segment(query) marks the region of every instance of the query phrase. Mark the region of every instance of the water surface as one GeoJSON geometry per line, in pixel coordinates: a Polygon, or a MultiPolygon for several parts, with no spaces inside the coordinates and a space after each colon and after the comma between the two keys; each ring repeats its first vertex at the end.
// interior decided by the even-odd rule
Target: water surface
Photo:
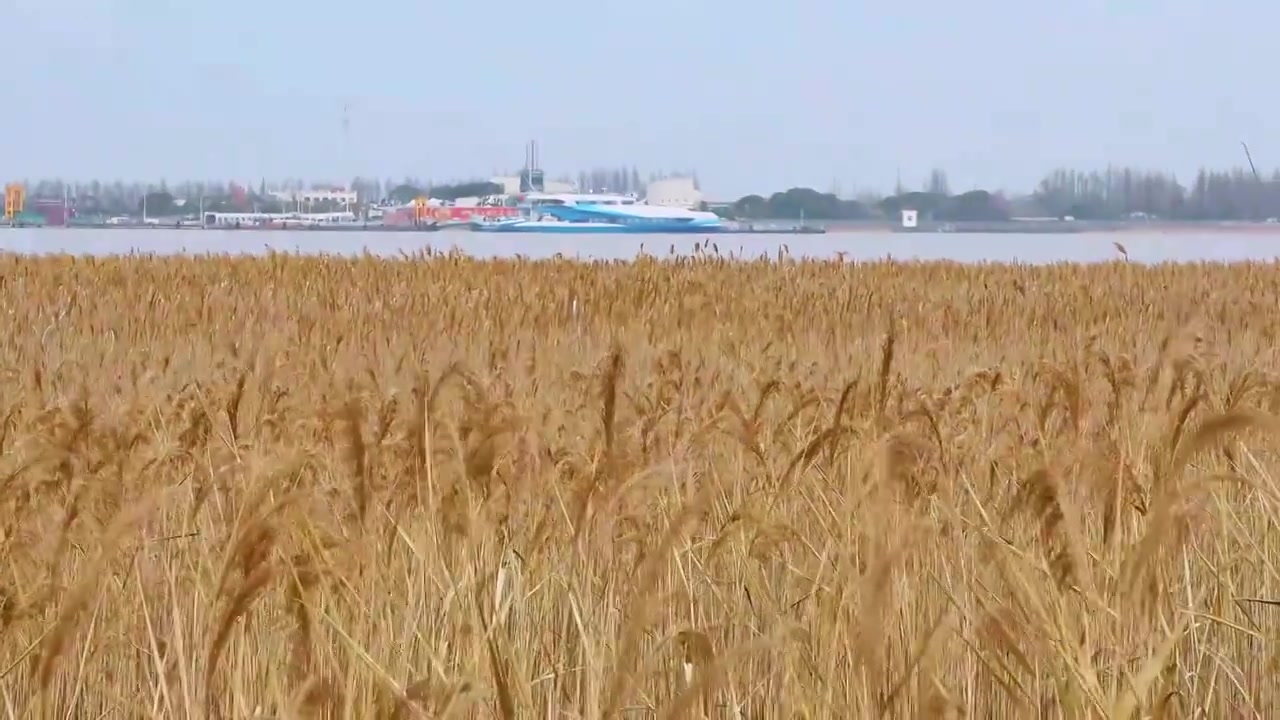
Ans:
{"type": "Polygon", "coordinates": [[[61,253],[102,256],[135,253],[178,254],[264,254],[270,251],[321,254],[399,256],[429,249],[437,251],[459,250],[474,257],[551,257],[557,255],[585,259],[633,259],[641,252],[655,256],[690,255],[698,244],[712,245],[722,255],[751,258],[777,255],[784,247],[792,257],[833,258],[842,254],[846,260],[899,259],[952,260],[962,262],[1015,262],[1038,264],[1061,262],[1097,262],[1121,258],[1118,242],[1133,262],[1280,260],[1280,233],[1140,232],[1068,234],[909,234],[881,232],[831,232],[825,235],[632,235],[598,236],[472,233],[467,231],[415,233],[130,229],[107,230],[47,228],[0,230],[0,251],[34,254],[61,253]]]}

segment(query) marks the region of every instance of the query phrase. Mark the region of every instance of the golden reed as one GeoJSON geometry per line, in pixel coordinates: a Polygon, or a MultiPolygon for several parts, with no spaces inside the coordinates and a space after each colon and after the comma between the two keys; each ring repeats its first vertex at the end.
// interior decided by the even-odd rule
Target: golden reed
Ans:
{"type": "Polygon", "coordinates": [[[1280,265],[1098,265],[1087,267],[725,260],[709,252],[694,260],[621,263],[478,261],[442,254],[400,259],[0,257],[0,309],[10,328],[0,343],[0,697],[5,717],[307,718],[1276,717],[1280,571],[1277,339],[1280,265]]]}

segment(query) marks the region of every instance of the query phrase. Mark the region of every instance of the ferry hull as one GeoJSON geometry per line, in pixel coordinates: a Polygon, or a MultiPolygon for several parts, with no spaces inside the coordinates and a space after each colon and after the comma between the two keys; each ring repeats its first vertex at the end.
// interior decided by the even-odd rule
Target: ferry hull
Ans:
{"type": "Polygon", "coordinates": [[[503,223],[478,223],[471,226],[477,232],[531,233],[542,234],[711,234],[722,232],[722,228],[718,226],[697,227],[686,224],[643,226],[590,222],[561,222],[553,223],[519,222],[503,223]]]}
{"type": "Polygon", "coordinates": [[[552,205],[543,209],[546,213],[561,223],[576,224],[597,224],[621,229],[614,232],[655,234],[704,233],[717,232],[724,227],[720,219],[709,213],[694,213],[682,210],[661,208],[596,205],[560,206],[552,205]],[[672,214],[676,217],[664,217],[663,214],[672,214]]]}

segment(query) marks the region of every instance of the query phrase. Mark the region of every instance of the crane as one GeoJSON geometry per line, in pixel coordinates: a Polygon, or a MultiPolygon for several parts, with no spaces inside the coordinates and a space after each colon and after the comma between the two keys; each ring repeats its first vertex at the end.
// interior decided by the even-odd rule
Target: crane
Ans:
{"type": "Polygon", "coordinates": [[[11,183],[5,186],[4,218],[12,223],[23,210],[25,203],[25,187],[18,183],[11,183]]]}

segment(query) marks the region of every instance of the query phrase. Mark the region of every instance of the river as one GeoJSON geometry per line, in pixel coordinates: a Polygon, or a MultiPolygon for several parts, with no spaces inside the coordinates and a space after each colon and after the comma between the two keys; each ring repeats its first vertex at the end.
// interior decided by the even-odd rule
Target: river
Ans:
{"type": "Polygon", "coordinates": [[[1264,261],[1280,260],[1280,233],[1186,232],[1135,232],[1063,234],[914,234],[879,232],[830,232],[824,235],[609,235],[599,236],[472,233],[464,230],[422,233],[137,229],[89,230],[88,229],[0,229],[0,251],[30,254],[63,253],[100,256],[135,253],[178,254],[263,254],[270,251],[354,255],[364,252],[393,257],[427,250],[446,251],[454,248],[474,257],[566,257],[586,259],[631,259],[641,252],[658,257],[692,254],[699,243],[709,252],[742,257],[776,256],[784,248],[792,257],[833,258],[841,254],[847,260],[914,259],[1041,264],[1060,262],[1097,262],[1124,258],[1117,244],[1123,247],[1128,259],[1135,262],[1264,261]]]}

